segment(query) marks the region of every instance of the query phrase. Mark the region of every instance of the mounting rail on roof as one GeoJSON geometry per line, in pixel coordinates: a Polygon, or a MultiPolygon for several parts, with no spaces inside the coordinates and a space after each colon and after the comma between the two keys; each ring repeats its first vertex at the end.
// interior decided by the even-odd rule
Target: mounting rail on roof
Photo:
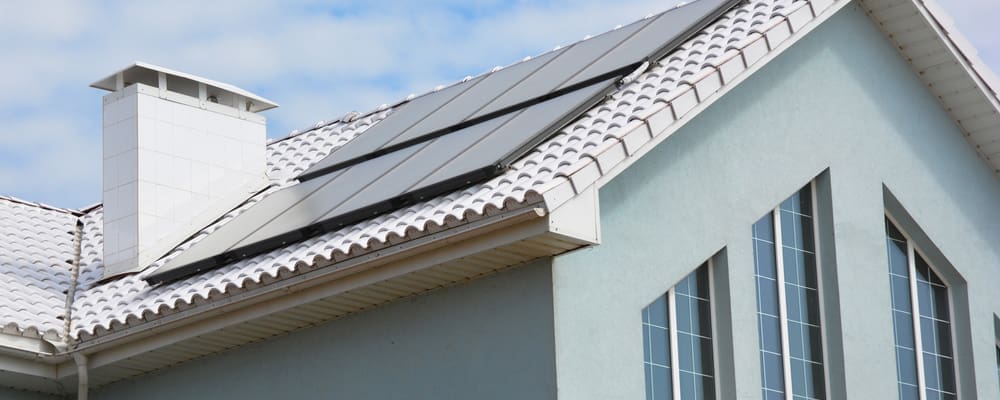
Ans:
{"type": "Polygon", "coordinates": [[[496,177],[508,170],[511,164],[615,91],[617,82],[645,61],[657,61],[737,4],[741,0],[699,0],[543,55],[416,98],[395,108],[387,117],[301,174],[299,184],[272,193],[144,278],[151,284],[169,282],[292,244],[496,177]]]}

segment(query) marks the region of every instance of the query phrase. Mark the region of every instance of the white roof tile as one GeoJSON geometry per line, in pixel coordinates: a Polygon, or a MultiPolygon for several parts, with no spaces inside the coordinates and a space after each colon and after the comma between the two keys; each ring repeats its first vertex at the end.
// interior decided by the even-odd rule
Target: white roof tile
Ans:
{"type": "Polygon", "coordinates": [[[4,332],[34,337],[59,337],[65,330],[63,322],[67,291],[71,282],[71,266],[75,253],[74,238],[77,216],[72,212],[27,202],[7,197],[0,197],[0,244],[0,292],[5,298],[0,304],[0,325],[4,332]]]}
{"type": "MultiPolygon", "coordinates": [[[[595,159],[589,152],[605,148],[608,141],[617,142],[632,118],[688,90],[701,73],[715,72],[715,61],[728,59],[765,28],[808,2],[792,0],[757,0],[741,5],[691,39],[601,104],[593,108],[519,161],[505,174],[485,182],[274,251],[185,279],[156,287],[148,287],[140,273],[91,287],[83,286],[74,305],[72,335],[86,337],[146,318],[151,319],[168,310],[187,307],[220,294],[236,291],[250,283],[275,278],[283,270],[294,273],[321,260],[340,258],[366,251],[395,239],[414,237],[426,231],[502,209],[540,200],[543,194],[595,159]]],[[[347,123],[339,122],[272,143],[269,147],[268,172],[275,181],[292,184],[287,181],[386,116],[392,109],[388,108],[347,123]]],[[[269,193],[264,193],[221,219],[154,265],[159,265],[187,248],[269,193]]],[[[80,269],[83,276],[100,276],[100,263],[92,263],[80,269]]],[[[99,222],[86,231],[88,237],[85,243],[99,244],[99,222]]],[[[100,220],[96,210],[87,217],[100,220]]]]}

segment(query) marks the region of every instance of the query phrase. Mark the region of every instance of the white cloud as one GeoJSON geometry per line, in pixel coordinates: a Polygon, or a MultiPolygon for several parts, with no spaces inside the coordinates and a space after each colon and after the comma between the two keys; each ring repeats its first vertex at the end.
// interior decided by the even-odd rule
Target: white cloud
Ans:
{"type": "MultiPolygon", "coordinates": [[[[238,0],[118,1],[91,3],[64,0],[53,2],[0,2],[0,77],[0,137],[5,139],[0,155],[19,153],[18,161],[0,158],[0,193],[76,208],[100,200],[100,92],[85,86],[133,61],[140,60],[234,84],[279,102],[283,107],[268,112],[270,136],[277,137],[320,120],[338,117],[351,110],[365,111],[444,84],[534,55],[613,28],[669,7],[672,2],[653,0],[550,0],[541,2],[486,0],[474,1],[452,0],[394,2],[390,4],[355,1],[263,0],[250,3],[238,0]]],[[[996,0],[967,0],[973,17],[982,20],[979,9],[997,10],[996,0]]],[[[989,23],[966,33],[979,45],[978,36],[996,40],[989,23]]],[[[981,52],[987,60],[999,45],[989,41],[991,48],[981,52]]]]}

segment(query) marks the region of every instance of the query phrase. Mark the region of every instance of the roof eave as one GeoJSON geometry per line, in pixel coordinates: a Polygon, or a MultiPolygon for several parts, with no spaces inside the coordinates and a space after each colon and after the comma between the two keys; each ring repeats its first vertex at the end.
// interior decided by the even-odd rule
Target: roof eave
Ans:
{"type": "Polygon", "coordinates": [[[977,152],[999,179],[1000,177],[1000,100],[995,92],[1000,89],[993,73],[978,56],[975,50],[960,33],[940,7],[931,0],[861,0],[862,7],[911,66],[914,72],[936,97],[977,152]],[[927,31],[934,33],[929,40],[910,40],[927,31]],[[955,76],[959,76],[962,82],[955,82],[955,76]],[[970,110],[987,110],[983,112],[970,112],[970,110]]]}
{"type": "MultiPolygon", "coordinates": [[[[96,386],[193,358],[190,354],[204,353],[206,346],[219,351],[370,309],[392,301],[470,280],[532,260],[551,256],[597,242],[596,201],[569,202],[561,209],[550,213],[538,196],[530,201],[417,238],[382,248],[365,255],[314,266],[300,266],[242,292],[205,300],[196,305],[150,321],[142,321],[83,338],[71,351],[86,354],[91,368],[108,372],[93,374],[105,380],[90,383],[96,386]],[[129,369],[116,368],[116,363],[129,359],[129,369]]],[[[75,373],[70,360],[59,367],[61,380],[75,373]]]]}

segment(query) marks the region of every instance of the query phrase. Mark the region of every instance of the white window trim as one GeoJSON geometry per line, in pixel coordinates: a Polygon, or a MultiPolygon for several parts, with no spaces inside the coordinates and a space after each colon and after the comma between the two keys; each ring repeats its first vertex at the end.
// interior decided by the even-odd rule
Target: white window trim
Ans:
{"type": "Polygon", "coordinates": [[[917,284],[914,255],[919,255],[928,265],[938,278],[942,280],[947,288],[947,294],[949,305],[949,319],[955,386],[955,396],[959,399],[963,398],[960,385],[961,367],[958,361],[956,343],[955,324],[954,320],[955,310],[954,292],[952,284],[947,278],[938,272],[931,260],[915,243],[911,236],[905,231],[894,216],[887,209],[884,214],[903,236],[907,243],[908,276],[911,302],[911,311],[914,339],[914,351],[916,355],[918,390],[918,400],[925,400],[927,388],[924,375],[922,336],[921,332],[917,284]]]}
{"type": "MultiPolygon", "coordinates": [[[[781,203],[771,211],[772,217],[775,254],[781,343],[784,384],[784,395],[786,400],[794,400],[794,392],[792,378],[790,353],[788,337],[788,327],[783,254],[783,245],[781,232],[781,203]]],[[[816,181],[809,182],[811,198],[813,238],[814,242],[814,254],[817,282],[817,289],[819,301],[821,343],[823,359],[824,394],[829,397],[830,389],[830,379],[827,337],[825,333],[826,326],[825,304],[823,292],[821,249],[819,234],[818,213],[818,207],[816,181]]]]}

